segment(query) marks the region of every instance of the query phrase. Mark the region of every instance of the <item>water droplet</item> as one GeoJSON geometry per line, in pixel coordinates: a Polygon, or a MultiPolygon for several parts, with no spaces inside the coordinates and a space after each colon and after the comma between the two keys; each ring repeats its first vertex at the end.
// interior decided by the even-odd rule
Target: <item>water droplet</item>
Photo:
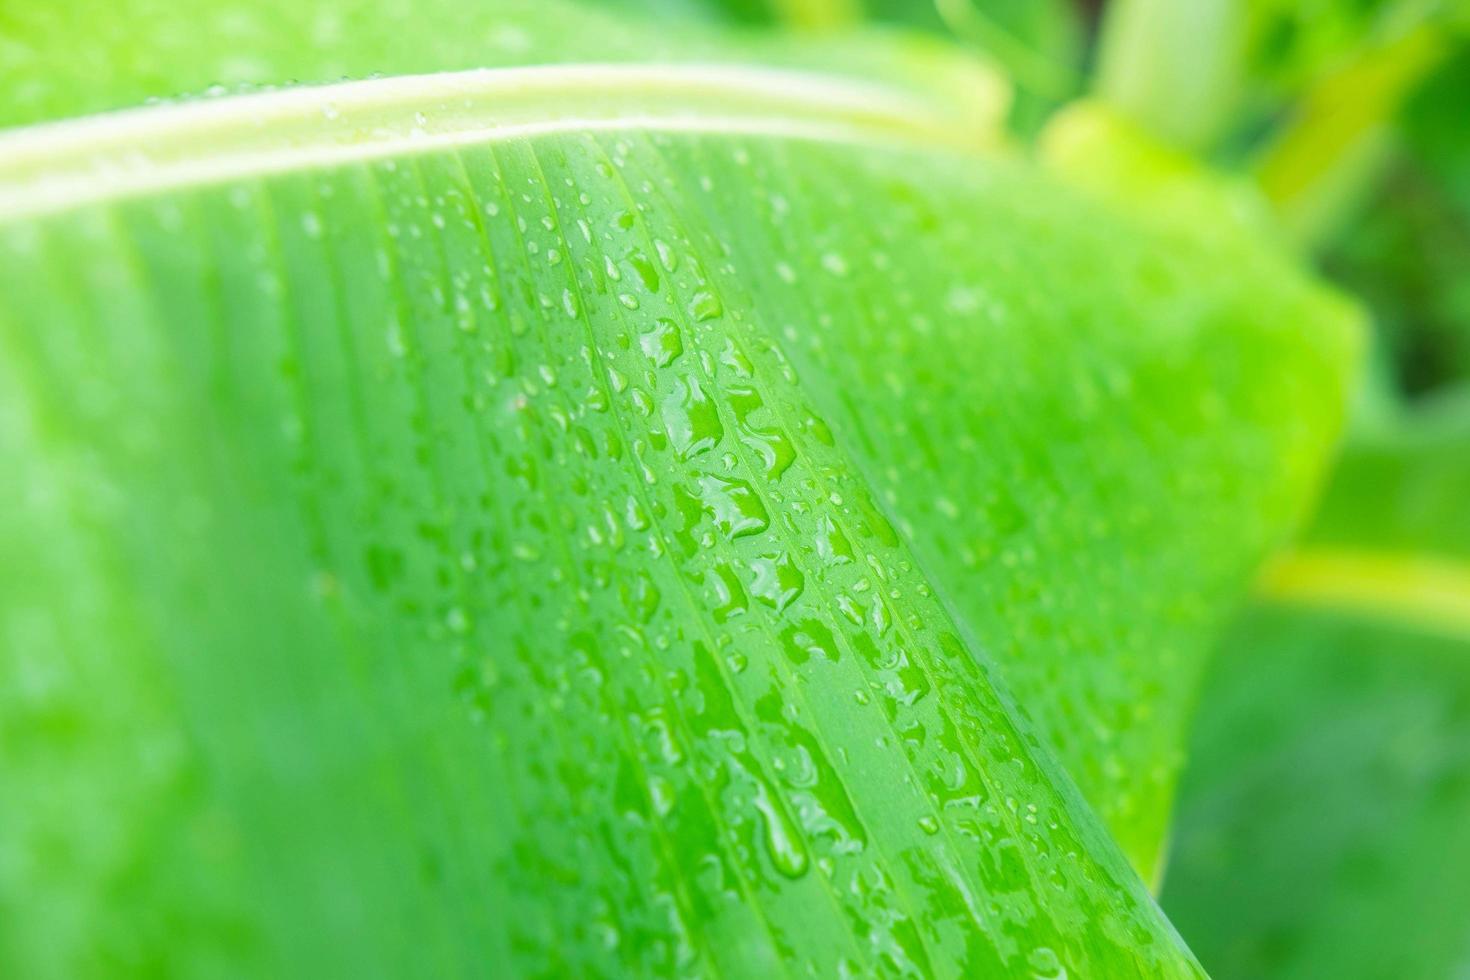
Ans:
{"type": "Polygon", "coordinates": [[[651,330],[640,337],[640,346],[646,356],[658,367],[665,367],[683,353],[684,347],[677,325],[669,318],[659,317],[651,330]]]}
{"type": "Polygon", "coordinates": [[[1039,947],[1032,950],[1027,960],[1028,966],[1036,980],[1066,980],[1068,973],[1055,951],[1047,947],[1039,947]]]}
{"type": "Polygon", "coordinates": [[[635,252],[628,256],[628,262],[638,276],[644,287],[650,292],[658,292],[660,285],[660,279],[654,263],[645,255],[639,252],[635,252]]]}
{"type": "Polygon", "coordinates": [[[450,631],[456,634],[463,634],[468,633],[472,625],[470,617],[463,608],[456,606],[449,611],[446,617],[446,624],[450,631]]]}
{"type": "Polygon", "coordinates": [[[849,269],[846,259],[834,252],[825,252],[821,257],[821,264],[823,268],[834,276],[843,277],[848,275],[849,269]]]}
{"type": "Polygon", "coordinates": [[[717,408],[696,378],[684,378],[677,394],[665,400],[662,407],[662,415],[670,441],[680,458],[687,459],[709,451],[723,439],[723,429],[717,408]]]}
{"type": "Polygon", "coordinates": [[[747,598],[736,571],[727,563],[721,562],[714,567],[714,574],[710,581],[715,594],[715,604],[712,609],[716,622],[722,623],[733,617],[744,614],[748,608],[747,598]]]}
{"type": "Polygon", "coordinates": [[[785,627],[780,636],[784,650],[791,662],[799,667],[813,657],[835,662],[840,659],[835,639],[831,631],[819,620],[808,618],[785,627]]]}
{"type": "Polygon", "coordinates": [[[665,817],[673,810],[676,800],[674,788],[671,782],[664,777],[655,775],[650,777],[648,786],[649,794],[656,816],[661,818],[665,817]]]}
{"type": "Polygon", "coordinates": [[[822,562],[829,567],[854,562],[853,549],[845,534],[836,524],[830,515],[824,515],[819,519],[815,543],[818,555],[822,562]]]}
{"type": "Polygon", "coordinates": [[[781,553],[777,555],[757,558],[750,562],[754,575],[750,591],[756,598],[779,612],[785,610],[802,592],[805,578],[787,553],[781,553]]]}
{"type": "Polygon", "coordinates": [[[737,478],[724,478],[709,473],[699,477],[700,502],[719,530],[731,539],[762,532],[769,527],[769,517],[762,503],[748,483],[737,478]]]}
{"type": "Polygon", "coordinates": [[[630,579],[624,579],[620,586],[620,596],[625,609],[638,621],[646,624],[652,620],[661,602],[661,593],[648,574],[641,571],[630,579]]]}
{"type": "Polygon", "coordinates": [[[722,302],[717,294],[708,288],[701,288],[694,293],[689,303],[688,309],[689,315],[697,321],[702,322],[720,317],[724,311],[722,302]]]}
{"type": "Polygon", "coordinates": [[[762,819],[764,843],[768,857],[778,872],[788,878],[799,878],[805,873],[809,865],[808,852],[799,832],[781,804],[763,780],[757,780],[758,787],[754,802],[762,819]]]}
{"type": "Polygon", "coordinates": [[[395,317],[389,321],[385,333],[385,339],[389,352],[395,357],[400,358],[406,355],[406,345],[402,326],[398,319],[395,317]]]}

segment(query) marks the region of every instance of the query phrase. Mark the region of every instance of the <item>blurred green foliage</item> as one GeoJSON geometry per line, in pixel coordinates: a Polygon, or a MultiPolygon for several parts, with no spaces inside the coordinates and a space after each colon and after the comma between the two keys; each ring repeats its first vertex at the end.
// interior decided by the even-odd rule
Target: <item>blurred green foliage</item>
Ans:
{"type": "Polygon", "coordinates": [[[1165,909],[1211,974],[1218,977],[1425,978],[1461,976],[1470,939],[1470,875],[1470,661],[1465,642],[1338,613],[1263,607],[1238,624],[1207,680],[1181,796],[1173,858],[1161,900],[1165,909]]]}
{"type": "Polygon", "coordinates": [[[1409,395],[1422,395],[1470,376],[1470,208],[1470,53],[1462,52],[1447,63],[1406,106],[1399,128],[1399,140],[1379,182],[1368,191],[1365,202],[1323,250],[1327,273],[1370,304],[1393,377],[1409,395]]]}

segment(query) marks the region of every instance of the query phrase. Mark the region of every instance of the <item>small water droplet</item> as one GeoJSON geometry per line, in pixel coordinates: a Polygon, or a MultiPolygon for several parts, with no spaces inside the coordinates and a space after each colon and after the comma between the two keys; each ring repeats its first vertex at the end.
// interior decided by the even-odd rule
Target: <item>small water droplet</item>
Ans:
{"type": "Polygon", "coordinates": [[[847,260],[835,252],[826,252],[821,257],[821,264],[824,269],[833,275],[840,277],[848,276],[849,270],[847,260]]]}
{"type": "Polygon", "coordinates": [[[468,614],[463,608],[456,606],[449,611],[446,617],[446,624],[450,631],[456,634],[464,634],[469,632],[472,623],[468,614]]]}

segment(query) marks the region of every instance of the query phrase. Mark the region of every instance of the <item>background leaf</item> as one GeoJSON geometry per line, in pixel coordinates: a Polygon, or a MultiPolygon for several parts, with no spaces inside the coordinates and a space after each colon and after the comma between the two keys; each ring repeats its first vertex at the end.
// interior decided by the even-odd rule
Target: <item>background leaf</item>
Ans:
{"type": "Polygon", "coordinates": [[[1462,967],[1470,931],[1464,911],[1470,899],[1463,872],[1470,855],[1464,817],[1470,802],[1470,643],[1359,617],[1296,609],[1264,608],[1231,633],[1208,681],[1181,796],[1176,843],[1161,902],[1207,966],[1216,976],[1331,977],[1453,976],[1462,967]]]}
{"type": "Polygon", "coordinates": [[[1470,414],[1449,403],[1403,420],[1391,431],[1365,435],[1348,455],[1304,548],[1267,579],[1275,598],[1253,612],[1229,637],[1203,691],[1199,721],[1182,787],[1175,850],[1161,901],[1209,968],[1219,976],[1329,977],[1451,976],[1463,967],[1470,934],[1470,890],[1463,873],[1470,856],[1470,611],[1470,414]]]}

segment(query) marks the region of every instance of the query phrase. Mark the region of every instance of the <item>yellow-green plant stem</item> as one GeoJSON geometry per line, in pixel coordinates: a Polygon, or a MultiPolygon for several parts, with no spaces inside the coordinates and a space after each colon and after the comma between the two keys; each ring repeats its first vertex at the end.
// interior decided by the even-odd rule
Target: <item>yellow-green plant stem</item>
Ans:
{"type": "Polygon", "coordinates": [[[1470,564],[1432,555],[1333,547],[1311,547],[1279,557],[1266,567],[1258,584],[1261,597],[1274,602],[1360,612],[1470,640],[1470,564]]]}
{"type": "Polygon", "coordinates": [[[1235,98],[1246,29],[1246,5],[1225,0],[1120,0],[1110,5],[1103,28],[1096,89],[1101,98],[1170,143],[1191,149],[1206,146],[1219,132],[1235,98]]]}

